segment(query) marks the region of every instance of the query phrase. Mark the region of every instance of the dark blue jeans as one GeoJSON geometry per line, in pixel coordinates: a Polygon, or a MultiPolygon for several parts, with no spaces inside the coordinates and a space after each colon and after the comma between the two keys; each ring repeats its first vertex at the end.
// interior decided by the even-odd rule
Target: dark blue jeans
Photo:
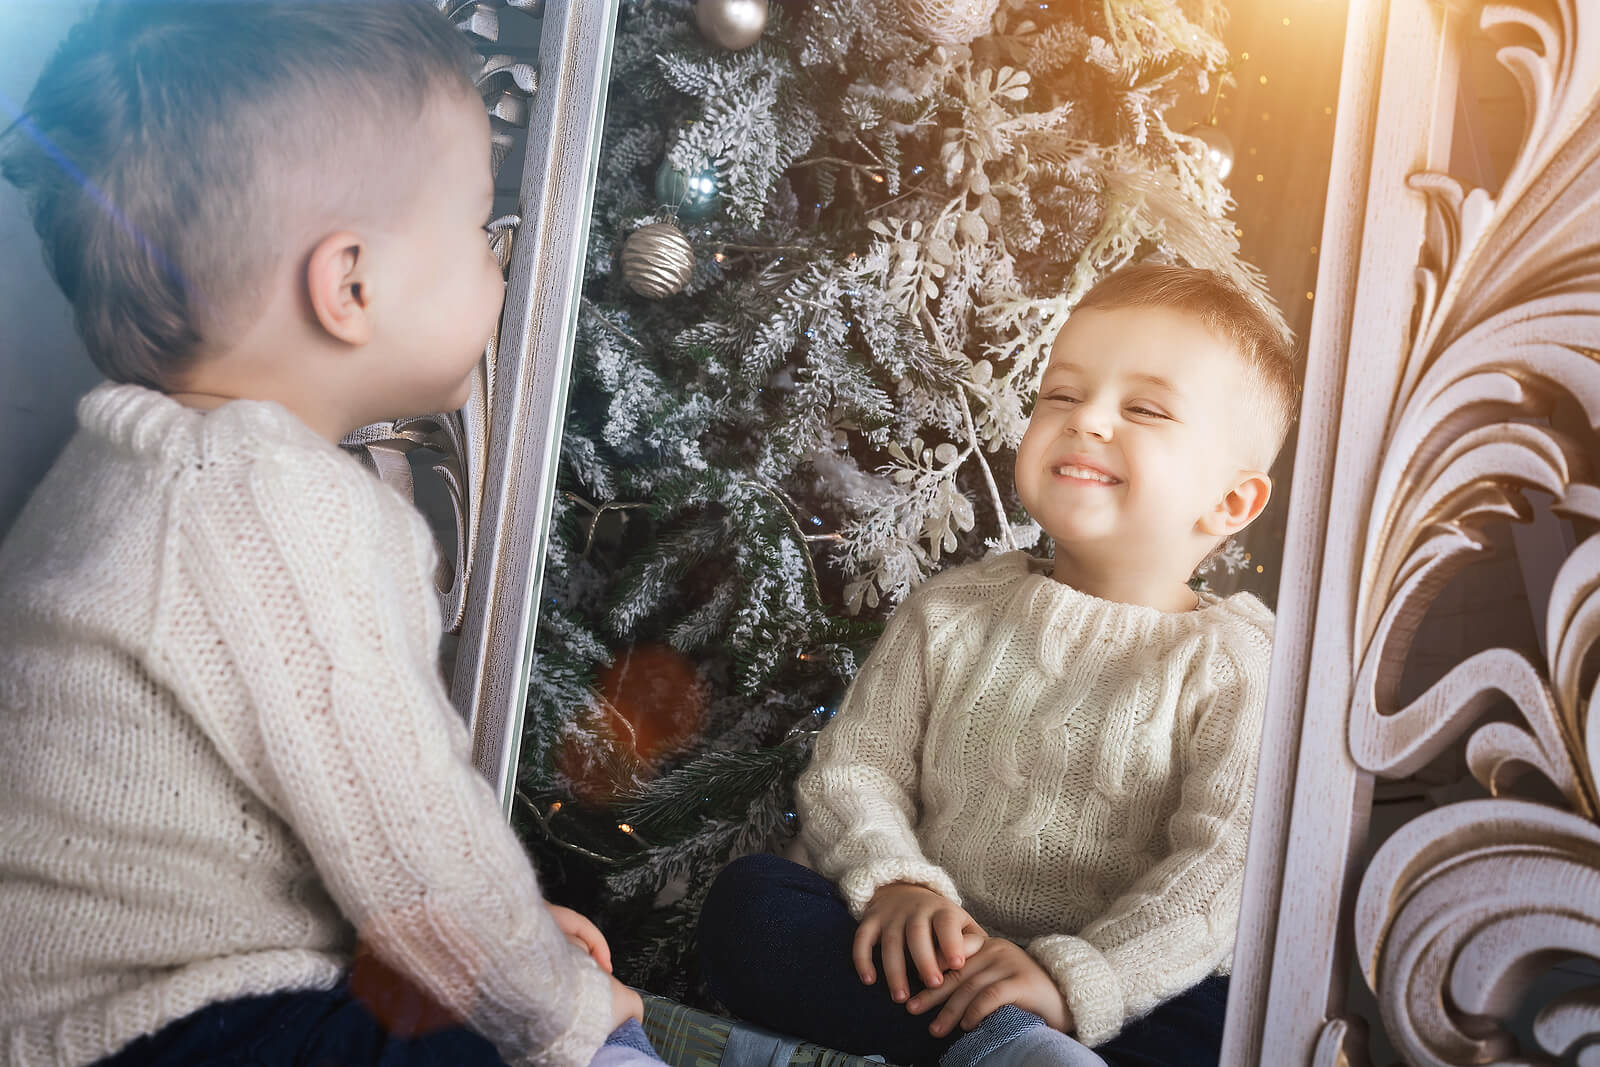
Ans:
{"type": "MultiPolygon", "coordinates": [[[[213,1004],[134,1041],[94,1067],[507,1067],[491,1042],[453,1020],[427,996],[368,957],[358,957],[354,977],[330,991],[301,991],[240,998],[213,1004]]],[[[606,1042],[647,1050],[649,1043],[639,1025],[631,1020],[606,1042]]]]}
{"type": "MultiPolygon", "coordinates": [[[[708,894],[700,920],[699,945],[702,972],[709,990],[733,1013],[767,1028],[858,1055],[880,1053],[896,1064],[933,1063],[963,1032],[936,1039],[927,1031],[935,1013],[914,1016],[890,998],[883,979],[868,987],[857,976],[850,956],[856,923],[832,883],[813,871],[776,856],[762,854],[737,859],[720,874],[708,894]]],[[[1126,1027],[1118,1037],[1095,1050],[1113,1067],[1215,1067],[1219,1058],[1228,981],[1215,975],[1126,1027]]],[[[912,971],[910,985],[913,994],[922,987],[912,971]]]]}
{"type": "Polygon", "coordinates": [[[302,991],[241,998],[212,1004],[124,1047],[96,1067],[407,1067],[507,1067],[489,1041],[463,1026],[447,1026],[412,1034],[387,1029],[345,985],[329,991],[302,991]]]}

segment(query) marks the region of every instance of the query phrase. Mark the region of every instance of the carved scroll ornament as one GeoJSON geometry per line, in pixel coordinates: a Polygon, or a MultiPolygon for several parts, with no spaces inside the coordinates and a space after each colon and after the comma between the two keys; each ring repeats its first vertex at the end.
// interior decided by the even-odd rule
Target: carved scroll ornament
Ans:
{"type": "MultiPolygon", "coordinates": [[[[1419,267],[1412,339],[1395,397],[1362,555],[1353,646],[1358,655],[1348,738],[1356,764],[1380,778],[1404,778],[1463,742],[1467,768],[1490,797],[1447,804],[1408,822],[1382,845],[1362,873],[1353,926],[1357,960],[1381,1007],[1386,1034],[1412,1065],[1600,1063],[1600,984],[1544,1004],[1533,1026],[1542,1054],[1517,1049],[1504,1024],[1526,995],[1528,983],[1556,960],[1579,955],[1600,963],[1600,831],[1595,773],[1600,757],[1600,707],[1594,687],[1600,603],[1600,495],[1594,482],[1600,407],[1600,13],[1589,0],[1483,4],[1479,25],[1500,43],[1496,58],[1516,77],[1526,99],[1527,131],[1511,171],[1497,197],[1434,171],[1414,174],[1409,185],[1429,199],[1429,230],[1419,267]],[[1544,663],[1512,648],[1492,648],[1469,657],[1403,707],[1397,694],[1413,635],[1440,589],[1488,550],[1487,524],[1532,518],[1529,489],[1550,496],[1552,509],[1587,535],[1561,566],[1549,592],[1544,663]],[[1505,796],[1511,783],[1527,773],[1547,782],[1550,802],[1505,796]],[[1571,409],[1583,417],[1553,424],[1551,413],[1571,409]],[[1516,718],[1484,716],[1510,703],[1516,718]]],[[[1343,1019],[1325,1028],[1315,1059],[1331,1067],[1347,1054],[1343,1019]]]]}

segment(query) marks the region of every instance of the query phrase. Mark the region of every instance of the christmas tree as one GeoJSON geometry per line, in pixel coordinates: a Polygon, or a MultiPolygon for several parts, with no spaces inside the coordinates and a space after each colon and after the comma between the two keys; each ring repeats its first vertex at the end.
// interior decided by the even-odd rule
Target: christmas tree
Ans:
{"type": "Polygon", "coordinates": [[[768,5],[762,0],[644,0],[624,5],[618,26],[556,513],[535,648],[516,817],[554,896],[595,915],[614,943],[623,979],[682,996],[690,992],[693,919],[713,875],[732,856],[769,847],[792,827],[791,785],[808,748],[893,605],[932,570],[1001,549],[1045,547],[1011,490],[1010,466],[1052,338],[1079,297],[1102,275],[1135,259],[1168,259],[1219,270],[1268,300],[1256,272],[1240,262],[1214,141],[1170,128],[1166,117],[1182,99],[1212,100],[1227,63],[1216,0],[838,0],[768,5]]]}

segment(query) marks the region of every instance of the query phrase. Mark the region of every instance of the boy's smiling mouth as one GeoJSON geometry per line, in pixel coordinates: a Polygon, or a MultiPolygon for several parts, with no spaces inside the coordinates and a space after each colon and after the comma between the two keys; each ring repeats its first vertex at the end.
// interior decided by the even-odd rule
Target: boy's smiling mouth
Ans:
{"type": "Polygon", "coordinates": [[[1050,469],[1053,476],[1070,480],[1110,486],[1121,484],[1121,479],[1083,460],[1075,459],[1053,465],[1050,469]]]}

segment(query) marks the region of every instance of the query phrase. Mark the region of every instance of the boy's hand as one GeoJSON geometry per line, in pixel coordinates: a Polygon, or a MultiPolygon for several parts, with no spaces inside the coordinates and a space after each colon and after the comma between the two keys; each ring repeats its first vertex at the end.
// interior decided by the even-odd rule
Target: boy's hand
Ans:
{"type": "Polygon", "coordinates": [[[611,974],[613,969],[608,944],[596,926],[583,915],[565,907],[547,903],[547,907],[558,926],[569,941],[584,949],[607,974],[611,974]]]}
{"type": "Polygon", "coordinates": [[[613,977],[610,981],[611,985],[611,1018],[613,1031],[624,1024],[627,1020],[633,1019],[643,1023],[643,1008],[642,999],[638,993],[613,977]]]}
{"type": "Polygon", "coordinates": [[[990,1014],[1005,1004],[1011,1004],[1040,1016],[1052,1028],[1069,1034],[1074,1027],[1074,1020],[1061,992],[1049,975],[1019,946],[1002,938],[989,938],[958,973],[948,976],[942,986],[922,991],[906,1005],[911,1014],[919,1014],[942,1002],[944,1006],[929,1027],[931,1035],[942,1038],[958,1023],[964,1030],[971,1030],[990,1014]]]}
{"type": "MultiPolygon", "coordinates": [[[[557,925],[572,943],[584,949],[605,973],[612,975],[612,963],[608,944],[596,926],[588,919],[576,911],[546,902],[546,905],[557,925]]],[[[638,993],[612,976],[609,980],[611,995],[611,1027],[613,1031],[630,1019],[643,1022],[643,1001],[638,993]]]]}
{"type": "Polygon", "coordinates": [[[907,883],[892,883],[878,888],[868,905],[854,937],[852,955],[858,973],[865,985],[877,980],[872,963],[873,946],[880,946],[884,975],[893,1000],[903,1003],[909,996],[905,964],[908,954],[924,984],[931,989],[941,986],[944,971],[958,969],[984,944],[985,932],[967,912],[930,888],[907,883]]]}

